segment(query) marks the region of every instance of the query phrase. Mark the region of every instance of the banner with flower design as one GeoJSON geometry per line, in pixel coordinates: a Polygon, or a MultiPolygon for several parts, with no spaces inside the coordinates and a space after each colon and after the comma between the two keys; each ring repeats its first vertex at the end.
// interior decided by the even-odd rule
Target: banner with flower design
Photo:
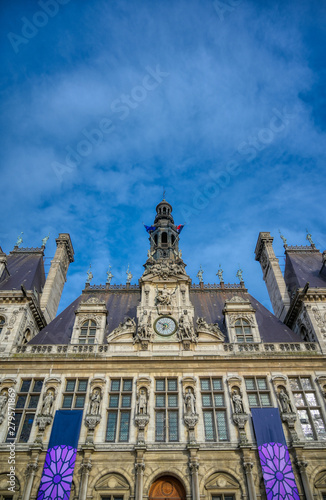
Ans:
{"type": "Polygon", "coordinates": [[[251,410],[253,422],[263,474],[264,482],[267,496],[267,500],[300,500],[298,491],[285,438],[278,408],[258,408],[251,410]]]}
{"type": "Polygon", "coordinates": [[[40,484],[37,500],[52,500],[54,499],[69,500],[70,493],[75,464],[78,443],[82,419],[83,410],[57,410],[55,416],[40,484]]]}

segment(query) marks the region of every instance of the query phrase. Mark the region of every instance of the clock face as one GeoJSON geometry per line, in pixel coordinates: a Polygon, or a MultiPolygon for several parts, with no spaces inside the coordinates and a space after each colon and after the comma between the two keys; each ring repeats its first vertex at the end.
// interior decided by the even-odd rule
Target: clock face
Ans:
{"type": "Polygon", "coordinates": [[[170,317],[164,317],[166,316],[158,318],[155,322],[154,327],[156,331],[159,335],[165,336],[169,336],[173,334],[176,331],[177,325],[174,319],[170,317]]]}

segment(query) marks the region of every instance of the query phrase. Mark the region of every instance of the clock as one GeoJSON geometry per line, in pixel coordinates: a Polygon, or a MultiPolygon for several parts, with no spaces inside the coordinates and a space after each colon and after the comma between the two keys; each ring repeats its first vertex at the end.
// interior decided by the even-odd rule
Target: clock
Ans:
{"type": "Polygon", "coordinates": [[[155,331],[160,335],[165,336],[169,336],[173,334],[176,330],[177,328],[177,324],[175,320],[171,317],[166,316],[162,316],[155,321],[154,326],[155,331]]]}

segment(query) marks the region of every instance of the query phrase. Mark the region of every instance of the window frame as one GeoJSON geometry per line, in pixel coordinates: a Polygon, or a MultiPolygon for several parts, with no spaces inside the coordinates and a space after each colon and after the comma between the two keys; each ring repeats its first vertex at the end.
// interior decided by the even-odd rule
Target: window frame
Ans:
{"type": "Polygon", "coordinates": [[[176,443],[180,441],[180,437],[179,418],[180,414],[179,403],[179,390],[178,377],[157,377],[155,380],[154,403],[155,423],[155,433],[154,438],[156,443],[176,443]],[[162,424],[162,439],[158,439],[159,434],[158,429],[158,416],[163,415],[162,424]],[[164,405],[156,405],[159,397],[163,398],[164,405]],[[158,382],[164,381],[164,389],[158,389],[158,382]],[[175,389],[169,389],[169,383],[171,381],[175,382],[175,389]],[[172,401],[172,396],[176,398],[176,405],[170,405],[170,401],[172,401]],[[172,426],[172,420],[175,416],[174,425],[174,430],[172,426]],[[174,439],[172,432],[174,432],[176,437],[174,439]]]}
{"type": "Polygon", "coordinates": [[[201,403],[201,407],[203,414],[203,419],[205,439],[206,442],[230,442],[230,430],[228,424],[228,418],[226,402],[225,391],[223,384],[223,377],[213,376],[215,377],[209,376],[211,377],[200,377],[200,387],[201,403]],[[212,420],[213,428],[213,439],[208,439],[207,435],[208,433],[206,426],[205,418],[205,414],[209,414],[209,412],[213,416],[212,420]],[[226,438],[224,439],[220,438],[221,431],[219,427],[219,422],[217,416],[219,412],[224,413],[224,422],[226,434],[226,438]],[[218,406],[216,403],[216,399],[215,396],[222,396],[223,400],[223,405],[218,406]],[[210,396],[210,405],[204,405],[204,396],[210,396]],[[202,382],[209,380],[209,389],[204,389],[202,382]],[[214,383],[212,382],[216,380],[220,382],[220,388],[214,388],[214,383]]]}
{"type": "Polygon", "coordinates": [[[110,443],[129,443],[131,431],[131,412],[133,401],[133,378],[129,377],[111,378],[110,383],[109,397],[108,400],[107,415],[105,437],[105,442],[110,443]],[[115,415],[114,431],[114,435],[113,439],[108,439],[109,427],[109,420],[112,415],[115,415]],[[123,435],[122,425],[124,425],[124,420],[123,422],[124,415],[128,415],[127,426],[128,424],[127,433],[127,437],[124,439],[121,438],[123,435]],[[119,389],[114,389],[112,385],[118,381],[119,381],[119,389]],[[130,382],[130,389],[124,389],[125,382],[130,382]],[[111,405],[111,401],[114,401],[113,397],[117,397],[117,405],[111,405]],[[128,405],[124,404],[124,403],[129,396],[130,400],[128,405]]]}
{"type": "Polygon", "coordinates": [[[78,336],[78,344],[81,345],[94,345],[96,340],[98,327],[96,322],[93,318],[89,318],[84,321],[83,322],[80,328],[80,332],[78,336]],[[90,333],[93,332],[94,330],[94,333],[90,333]]]}
{"type": "Polygon", "coordinates": [[[242,317],[240,317],[235,321],[234,326],[235,338],[236,342],[240,344],[249,343],[254,343],[255,341],[252,326],[248,320],[242,317]],[[236,330],[240,328],[242,332],[238,333],[236,330]],[[249,328],[249,332],[245,332],[245,328],[249,328]],[[239,340],[239,336],[243,338],[243,340],[239,340]]]}
{"type": "Polygon", "coordinates": [[[249,376],[244,378],[246,391],[249,408],[260,408],[273,407],[273,403],[272,400],[270,387],[266,376],[249,376]],[[256,394],[258,403],[257,405],[252,405],[250,401],[250,396],[252,396],[256,394]],[[269,401],[268,405],[262,403],[261,395],[268,395],[269,401]],[[266,385],[266,389],[260,389],[257,380],[264,380],[266,385]],[[254,389],[248,388],[247,383],[248,380],[254,380],[254,389]]]}
{"type": "Polygon", "coordinates": [[[75,378],[66,378],[66,384],[65,389],[62,396],[62,402],[61,409],[65,410],[78,409],[84,409],[86,401],[88,386],[88,378],[77,377],[75,378]],[[83,396],[84,400],[83,406],[76,406],[76,402],[77,398],[83,396]],[[79,386],[80,382],[86,382],[86,386],[85,390],[79,390],[79,386]],[[68,390],[68,383],[74,381],[75,383],[73,390],[68,390]],[[70,397],[72,398],[70,406],[65,406],[65,399],[70,397]]]}

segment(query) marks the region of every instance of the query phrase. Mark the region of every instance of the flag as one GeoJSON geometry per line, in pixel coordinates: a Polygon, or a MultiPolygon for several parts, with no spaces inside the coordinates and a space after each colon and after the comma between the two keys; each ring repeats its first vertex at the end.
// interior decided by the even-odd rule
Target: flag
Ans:
{"type": "Polygon", "coordinates": [[[256,408],[251,410],[254,428],[263,475],[266,490],[267,500],[300,500],[299,495],[285,438],[278,408],[256,408]]]}
{"type": "Polygon", "coordinates": [[[72,480],[73,476],[77,452],[77,448],[82,420],[83,410],[57,410],[55,416],[51,434],[38,493],[37,500],[51,500],[56,499],[69,500],[72,480]]]}
{"type": "Polygon", "coordinates": [[[156,226],[148,226],[144,224],[144,226],[145,228],[148,233],[152,232],[156,230],[156,226]]]}
{"type": "Polygon", "coordinates": [[[176,229],[178,233],[179,234],[180,234],[184,226],[184,225],[181,224],[177,226],[176,229]]]}

